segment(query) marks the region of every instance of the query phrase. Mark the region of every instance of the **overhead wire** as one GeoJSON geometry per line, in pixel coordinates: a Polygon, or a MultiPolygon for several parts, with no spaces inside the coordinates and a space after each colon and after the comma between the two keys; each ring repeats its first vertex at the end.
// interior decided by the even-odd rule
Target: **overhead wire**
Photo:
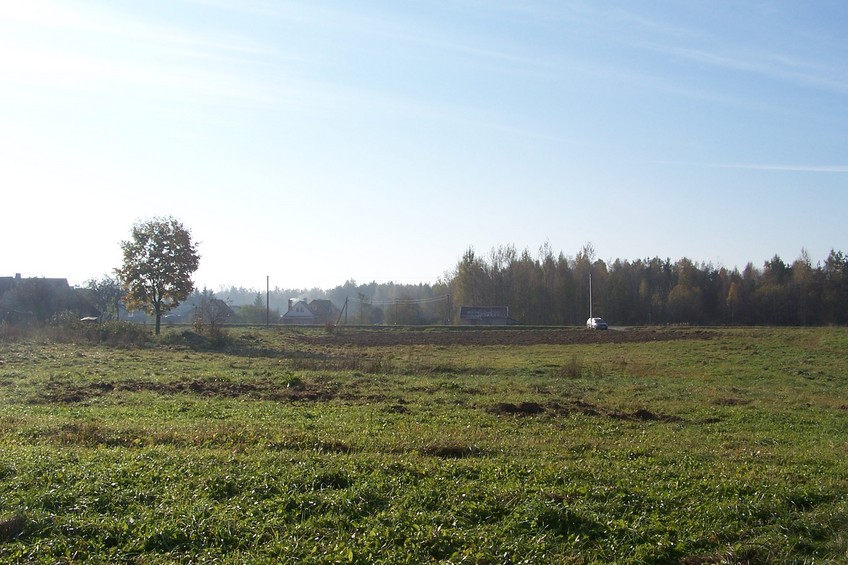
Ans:
{"type": "Polygon", "coordinates": [[[439,296],[420,298],[401,298],[386,300],[371,300],[356,298],[349,298],[347,302],[351,303],[355,302],[363,304],[379,306],[397,304],[425,304],[449,300],[450,294],[439,295],[439,296]]]}

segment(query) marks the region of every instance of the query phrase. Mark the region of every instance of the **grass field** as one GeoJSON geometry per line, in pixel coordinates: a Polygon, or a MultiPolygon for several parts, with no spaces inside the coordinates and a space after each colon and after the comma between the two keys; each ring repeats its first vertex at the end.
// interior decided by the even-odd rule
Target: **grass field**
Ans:
{"type": "Polygon", "coordinates": [[[146,346],[116,347],[33,338],[0,341],[0,562],[89,562],[540,563],[848,563],[848,329],[707,329],[594,332],[572,329],[516,332],[427,330],[340,330],[233,329],[217,350],[200,337],[177,329],[146,346]]]}

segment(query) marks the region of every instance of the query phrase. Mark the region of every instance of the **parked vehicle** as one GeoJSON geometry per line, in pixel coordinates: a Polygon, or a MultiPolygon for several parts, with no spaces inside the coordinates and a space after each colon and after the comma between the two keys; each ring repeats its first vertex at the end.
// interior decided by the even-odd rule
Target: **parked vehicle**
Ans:
{"type": "Polygon", "coordinates": [[[606,321],[601,318],[597,317],[593,317],[588,319],[586,323],[587,328],[592,329],[600,330],[604,330],[608,329],[608,325],[606,321]]]}

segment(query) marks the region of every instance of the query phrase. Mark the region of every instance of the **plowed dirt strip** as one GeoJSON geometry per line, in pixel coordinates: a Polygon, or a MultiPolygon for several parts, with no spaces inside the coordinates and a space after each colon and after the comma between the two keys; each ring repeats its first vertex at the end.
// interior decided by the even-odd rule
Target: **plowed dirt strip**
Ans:
{"type": "Polygon", "coordinates": [[[520,346],[548,344],[558,345],[604,343],[634,343],[677,340],[708,339],[715,337],[715,333],[709,330],[663,329],[635,329],[600,331],[577,329],[477,329],[442,331],[427,331],[377,330],[338,328],[334,334],[311,336],[304,335],[298,339],[317,345],[350,345],[364,347],[401,345],[463,345],[467,346],[512,345],[520,346]]]}

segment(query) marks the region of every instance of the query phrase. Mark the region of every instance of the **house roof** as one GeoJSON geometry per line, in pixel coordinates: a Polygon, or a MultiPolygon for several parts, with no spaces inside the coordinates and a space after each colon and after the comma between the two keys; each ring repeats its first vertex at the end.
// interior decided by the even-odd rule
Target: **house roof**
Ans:
{"type": "Polygon", "coordinates": [[[305,318],[314,318],[315,314],[309,306],[306,300],[298,300],[292,304],[288,311],[283,314],[282,317],[287,319],[296,318],[300,319],[305,318]],[[297,306],[303,306],[303,310],[298,310],[297,306]]]}
{"type": "Polygon", "coordinates": [[[330,300],[321,299],[317,299],[307,303],[307,300],[299,300],[293,304],[287,312],[281,317],[290,320],[294,319],[303,321],[309,318],[319,322],[328,321],[335,321],[335,317],[339,315],[340,311],[330,300]],[[298,311],[298,306],[303,306],[302,310],[298,311]]]}
{"type": "Polygon", "coordinates": [[[332,314],[333,312],[337,310],[330,300],[321,299],[317,299],[309,303],[307,307],[317,316],[332,314]]]}

